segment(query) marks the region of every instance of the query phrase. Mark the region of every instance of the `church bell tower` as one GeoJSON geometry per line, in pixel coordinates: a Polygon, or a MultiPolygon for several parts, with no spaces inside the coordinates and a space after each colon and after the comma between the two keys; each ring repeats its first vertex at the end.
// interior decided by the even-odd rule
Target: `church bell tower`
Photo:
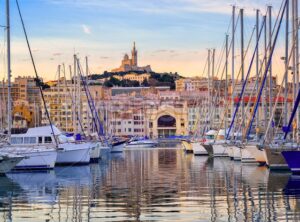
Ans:
{"type": "Polygon", "coordinates": [[[132,64],[133,66],[137,66],[137,51],[135,45],[135,41],[133,46],[132,53],[132,64]]]}

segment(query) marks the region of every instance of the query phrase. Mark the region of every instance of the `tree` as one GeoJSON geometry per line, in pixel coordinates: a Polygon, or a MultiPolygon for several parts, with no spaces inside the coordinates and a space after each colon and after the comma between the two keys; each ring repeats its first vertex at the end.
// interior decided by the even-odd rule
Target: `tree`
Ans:
{"type": "Polygon", "coordinates": [[[141,84],[142,86],[146,87],[150,86],[150,85],[147,79],[145,78],[141,84]]]}

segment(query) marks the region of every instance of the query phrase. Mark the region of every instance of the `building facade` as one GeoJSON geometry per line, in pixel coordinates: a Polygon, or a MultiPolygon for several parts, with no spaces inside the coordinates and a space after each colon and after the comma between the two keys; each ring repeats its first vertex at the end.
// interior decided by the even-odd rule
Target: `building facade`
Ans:
{"type": "Polygon", "coordinates": [[[128,74],[127,74],[123,76],[117,75],[113,75],[113,77],[119,80],[125,80],[136,81],[140,83],[140,85],[143,81],[147,80],[148,81],[150,77],[150,74],[148,73],[139,74],[135,73],[130,73],[128,74]]]}
{"type": "MultiPolygon", "coordinates": [[[[36,126],[40,124],[41,116],[40,110],[41,104],[41,96],[39,87],[38,87],[34,78],[29,76],[20,76],[15,78],[13,83],[11,85],[12,110],[13,125],[11,126],[14,128],[23,128],[32,127],[36,126]]],[[[7,126],[7,114],[6,116],[7,108],[7,104],[8,86],[7,82],[3,81],[0,85],[0,93],[1,107],[0,111],[1,119],[0,117],[2,128],[4,128],[7,126]]]]}
{"type": "MultiPolygon", "coordinates": [[[[54,124],[64,132],[70,132],[74,133],[81,132],[87,134],[91,133],[93,125],[90,109],[84,87],[75,82],[67,81],[63,78],[55,83],[48,89],[44,90],[44,96],[48,113],[53,124],[54,124]]],[[[91,93],[93,100],[98,100],[103,98],[103,93],[102,86],[90,86],[89,89],[91,93]]],[[[46,110],[42,106],[42,124],[46,125],[49,124],[49,120],[46,114],[46,110]]]]}

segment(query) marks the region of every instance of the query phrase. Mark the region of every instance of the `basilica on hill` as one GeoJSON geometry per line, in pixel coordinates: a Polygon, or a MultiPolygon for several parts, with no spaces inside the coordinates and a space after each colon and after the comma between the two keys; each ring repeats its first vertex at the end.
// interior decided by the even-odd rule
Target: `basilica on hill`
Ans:
{"type": "Polygon", "coordinates": [[[125,72],[136,71],[149,72],[153,71],[151,69],[151,66],[149,65],[141,67],[138,66],[138,59],[137,55],[138,53],[135,46],[135,41],[133,47],[133,48],[131,52],[131,58],[129,58],[128,54],[125,54],[120,67],[112,70],[112,72],[125,72]]]}

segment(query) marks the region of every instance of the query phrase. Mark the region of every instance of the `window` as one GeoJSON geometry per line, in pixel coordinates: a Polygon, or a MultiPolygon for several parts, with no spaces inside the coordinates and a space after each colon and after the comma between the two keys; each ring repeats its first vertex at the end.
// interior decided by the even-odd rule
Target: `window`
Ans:
{"type": "Polygon", "coordinates": [[[43,143],[43,138],[42,137],[38,137],[38,143],[41,144],[43,143]]]}
{"type": "Polygon", "coordinates": [[[36,137],[24,137],[24,144],[35,144],[36,142],[36,137]]]}
{"type": "Polygon", "coordinates": [[[12,137],[11,140],[11,144],[23,144],[23,137],[12,137]]]}
{"type": "Polygon", "coordinates": [[[149,128],[153,128],[153,122],[150,122],[149,124],[149,128]]]}
{"type": "Polygon", "coordinates": [[[131,132],[131,128],[128,128],[128,132],[131,132]]]}
{"type": "Polygon", "coordinates": [[[52,143],[52,138],[50,137],[45,137],[45,141],[43,142],[48,143],[52,143]]]}

